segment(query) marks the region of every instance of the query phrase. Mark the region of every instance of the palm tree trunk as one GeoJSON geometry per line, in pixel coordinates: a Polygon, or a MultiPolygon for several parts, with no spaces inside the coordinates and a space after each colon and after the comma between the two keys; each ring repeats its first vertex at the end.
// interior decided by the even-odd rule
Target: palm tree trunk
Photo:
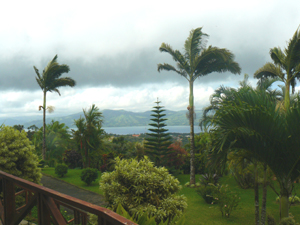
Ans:
{"type": "Polygon", "coordinates": [[[46,91],[44,91],[43,102],[43,142],[42,157],[44,161],[46,157],[46,91]]]}
{"type": "Polygon", "coordinates": [[[267,166],[268,165],[264,164],[264,172],[263,187],[262,200],[261,217],[261,225],[265,225],[266,215],[266,210],[267,194],[267,166]]]}
{"type": "Polygon", "coordinates": [[[190,184],[195,184],[195,156],[194,152],[195,148],[194,141],[194,105],[193,86],[193,82],[191,79],[189,82],[190,93],[189,100],[189,109],[188,107],[189,113],[190,131],[190,157],[191,155],[190,162],[190,184]]]}
{"type": "Polygon", "coordinates": [[[290,178],[286,178],[282,180],[281,180],[280,184],[281,188],[280,195],[280,219],[284,218],[289,216],[289,198],[291,191],[291,180],[290,178]]]}
{"type": "Polygon", "coordinates": [[[255,202],[255,224],[258,225],[259,225],[259,191],[258,182],[258,178],[257,163],[255,163],[254,166],[254,186],[255,202]]]}
{"type": "Polygon", "coordinates": [[[280,198],[280,219],[285,218],[283,217],[288,217],[289,215],[289,196],[287,195],[281,195],[280,198]]]}
{"type": "Polygon", "coordinates": [[[285,109],[287,110],[290,106],[290,81],[288,77],[285,84],[285,92],[284,101],[285,109]]]}

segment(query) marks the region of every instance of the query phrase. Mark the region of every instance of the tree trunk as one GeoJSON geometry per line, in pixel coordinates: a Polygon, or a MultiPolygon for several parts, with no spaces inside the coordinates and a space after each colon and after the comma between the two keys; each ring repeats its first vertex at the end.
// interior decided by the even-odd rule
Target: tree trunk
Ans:
{"type": "Polygon", "coordinates": [[[284,218],[289,216],[289,196],[287,195],[281,195],[280,198],[280,219],[284,218]]]}
{"type": "Polygon", "coordinates": [[[288,77],[287,78],[285,85],[285,93],[284,100],[285,110],[287,110],[290,106],[290,81],[288,77]]]}
{"type": "Polygon", "coordinates": [[[280,184],[281,188],[280,195],[280,219],[284,218],[289,216],[289,197],[291,193],[291,179],[289,178],[285,178],[281,180],[280,184]]]}
{"type": "Polygon", "coordinates": [[[261,225],[265,225],[266,215],[266,210],[267,194],[267,166],[268,165],[264,164],[264,170],[263,187],[262,200],[261,217],[261,225]]]}
{"type": "Polygon", "coordinates": [[[259,225],[259,197],[259,193],[258,178],[257,163],[255,163],[254,166],[254,186],[255,202],[255,224],[258,225],[259,225]]]}
{"type": "Polygon", "coordinates": [[[46,158],[46,91],[44,91],[43,102],[43,141],[42,156],[43,160],[47,159],[46,158]]]}
{"type": "Polygon", "coordinates": [[[190,184],[195,184],[195,156],[194,152],[195,148],[194,141],[194,105],[193,86],[193,82],[191,79],[189,82],[190,93],[189,100],[189,108],[188,106],[189,112],[190,131],[190,157],[191,155],[190,162],[190,184]]]}

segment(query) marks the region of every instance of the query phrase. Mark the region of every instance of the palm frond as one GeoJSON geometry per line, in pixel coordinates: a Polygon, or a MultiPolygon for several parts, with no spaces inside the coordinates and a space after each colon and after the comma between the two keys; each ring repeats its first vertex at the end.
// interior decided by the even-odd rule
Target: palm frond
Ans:
{"type": "Polygon", "coordinates": [[[189,61],[191,66],[194,65],[194,60],[200,53],[205,47],[207,42],[208,35],[202,32],[202,27],[198,28],[197,28],[190,31],[190,35],[189,36],[186,40],[184,45],[185,53],[185,58],[189,61]]]}
{"type": "Polygon", "coordinates": [[[173,50],[171,46],[165,43],[162,43],[160,49],[159,47],[160,52],[166,52],[170,54],[175,62],[176,62],[179,69],[183,69],[184,70],[188,73],[190,69],[190,66],[184,57],[179,50],[173,50]]]}
{"type": "Polygon", "coordinates": [[[188,79],[187,77],[187,73],[183,70],[177,70],[176,68],[169,64],[163,63],[165,64],[160,64],[156,65],[159,67],[157,69],[159,73],[161,70],[172,71],[173,71],[186,78],[187,79],[188,79]]]}
{"type": "Polygon", "coordinates": [[[279,77],[281,81],[285,82],[285,75],[282,70],[281,67],[272,63],[266,63],[264,66],[257,70],[254,74],[254,78],[256,78],[260,79],[269,77],[274,78],[279,77]]]}
{"type": "Polygon", "coordinates": [[[287,48],[286,47],[285,52],[287,57],[286,61],[288,62],[288,70],[290,71],[300,64],[300,30],[298,29],[297,29],[294,34],[293,37],[289,40],[287,48]]]}
{"type": "Polygon", "coordinates": [[[194,79],[198,78],[197,77],[206,75],[213,72],[226,72],[228,71],[235,74],[240,74],[241,70],[241,69],[238,64],[234,60],[234,56],[230,51],[226,49],[222,49],[215,47],[209,46],[208,48],[203,50],[200,55],[196,58],[195,63],[196,63],[196,67],[194,79]]]}
{"type": "Polygon", "coordinates": [[[282,69],[287,70],[287,67],[286,56],[282,50],[278,47],[273,47],[275,48],[270,49],[270,56],[274,62],[274,64],[280,66],[282,69]]]}
{"type": "Polygon", "coordinates": [[[53,59],[50,61],[49,62],[45,68],[44,70],[46,74],[49,70],[51,69],[49,68],[55,67],[53,66],[57,65],[57,60],[58,56],[56,54],[53,59]]]}

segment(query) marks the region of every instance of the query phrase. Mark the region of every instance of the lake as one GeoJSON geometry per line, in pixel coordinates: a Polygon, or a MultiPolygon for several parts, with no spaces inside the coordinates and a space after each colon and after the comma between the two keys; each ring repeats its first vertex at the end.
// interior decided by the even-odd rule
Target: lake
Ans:
{"type": "MultiPolygon", "coordinates": [[[[146,126],[135,126],[133,127],[102,127],[102,129],[104,129],[106,133],[116,134],[120,135],[135,134],[147,133],[149,128],[153,128],[154,127],[146,126]]],[[[168,133],[190,133],[190,127],[188,126],[167,126],[166,129],[169,129],[168,133]]],[[[194,131],[196,133],[200,133],[201,131],[199,126],[195,126],[194,131]]]]}

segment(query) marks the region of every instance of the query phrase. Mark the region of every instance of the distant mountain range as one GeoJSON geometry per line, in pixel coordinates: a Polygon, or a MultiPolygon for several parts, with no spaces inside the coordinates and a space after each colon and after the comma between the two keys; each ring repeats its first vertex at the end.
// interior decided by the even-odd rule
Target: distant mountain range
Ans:
{"type": "MultiPolygon", "coordinates": [[[[107,109],[102,111],[104,119],[103,127],[119,127],[142,126],[147,126],[150,122],[152,111],[140,112],[134,112],[122,110],[111,110],[107,109]]],[[[8,117],[4,118],[4,117],[0,118],[0,124],[10,125],[11,126],[19,124],[24,126],[26,128],[32,125],[36,125],[38,127],[42,127],[42,114],[38,116],[24,116],[9,118],[8,117]]],[[[189,124],[188,120],[186,116],[187,110],[178,111],[174,111],[166,110],[165,112],[167,120],[165,123],[169,126],[188,126],[189,124]]],[[[51,120],[58,121],[61,123],[65,123],[69,128],[74,128],[74,120],[79,119],[81,115],[83,118],[83,112],[78,113],[65,116],[55,117],[48,114],[46,118],[48,124],[51,120]]],[[[195,125],[198,125],[203,112],[199,110],[196,110],[196,114],[195,125]]]]}

